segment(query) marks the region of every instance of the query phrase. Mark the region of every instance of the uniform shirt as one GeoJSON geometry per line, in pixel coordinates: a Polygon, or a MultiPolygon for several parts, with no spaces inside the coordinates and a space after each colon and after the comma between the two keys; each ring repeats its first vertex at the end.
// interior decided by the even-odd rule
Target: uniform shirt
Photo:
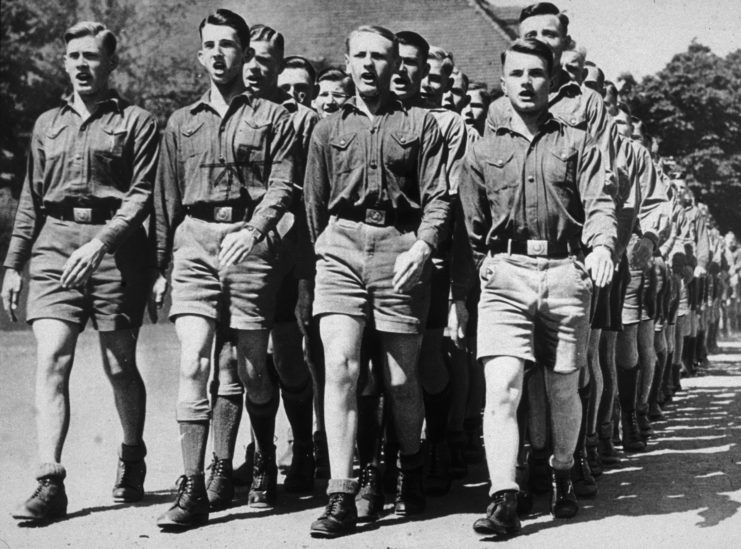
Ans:
{"type": "Polygon", "coordinates": [[[635,149],[630,145],[630,139],[618,136],[616,155],[616,170],[618,185],[618,192],[616,196],[616,210],[618,225],[618,235],[614,259],[617,266],[631,239],[636,223],[641,200],[641,187],[637,172],[635,149]]]}
{"type": "Polygon", "coordinates": [[[679,203],[675,223],[671,229],[673,233],[670,238],[672,246],[667,249],[668,258],[676,268],[688,267],[693,268],[698,265],[706,269],[709,261],[709,251],[710,247],[706,223],[698,208],[691,204],[684,206],[679,203]]]}
{"type": "Polygon", "coordinates": [[[549,114],[531,142],[508,125],[500,125],[494,133],[473,144],[469,152],[466,165],[467,175],[464,179],[459,193],[465,216],[467,230],[477,265],[484,258],[490,242],[510,239],[521,241],[532,239],[545,240],[563,245],[580,239],[587,247],[606,246],[611,252],[615,249],[617,230],[614,198],[605,190],[605,177],[601,153],[595,142],[584,131],[571,127],[549,114]]]}
{"type": "Polygon", "coordinates": [[[327,225],[330,215],[342,214],[343,209],[360,208],[392,209],[400,215],[418,213],[421,218],[416,237],[436,249],[444,231],[449,212],[448,183],[446,174],[444,141],[434,118],[424,110],[414,107],[406,108],[397,99],[391,99],[372,120],[356,106],[352,99],[341,106],[340,110],[319,122],[311,139],[304,188],[310,236],[314,242],[327,225]]]}
{"type": "Polygon", "coordinates": [[[100,102],[96,111],[85,122],[74,108],[71,97],[59,107],[43,113],[38,119],[33,130],[25,180],[23,186],[9,247],[4,266],[20,271],[29,258],[34,240],[44,222],[46,208],[74,206],[117,209],[112,219],[102,227],[96,237],[103,242],[109,252],[113,252],[125,239],[149,214],[158,155],[158,127],[155,119],[150,113],[123,100],[113,91],[100,102]]]}
{"type": "Polygon", "coordinates": [[[641,197],[637,223],[635,230],[636,234],[650,238],[658,246],[668,238],[671,222],[671,205],[664,182],[659,176],[654,164],[650,153],[646,147],[631,139],[630,144],[636,154],[636,173],[641,189],[641,197]]]}
{"type": "MultiPolygon", "coordinates": [[[[296,182],[301,186],[304,179],[309,143],[315,127],[320,118],[314,110],[296,102],[289,94],[280,88],[276,88],[274,92],[265,97],[269,101],[281,105],[288,111],[295,134],[295,156],[296,182]]],[[[295,260],[292,275],[298,280],[313,280],[315,273],[315,258],[312,244],[309,238],[302,186],[295,187],[294,204],[292,208],[296,230],[295,260]]]]}
{"type": "Polygon", "coordinates": [[[282,216],[291,206],[297,181],[294,160],[294,132],[288,112],[274,103],[257,98],[250,98],[246,92],[233,98],[223,119],[209,103],[209,91],[197,102],[173,113],[164,132],[155,194],[157,265],[163,271],[168,265],[174,231],[184,216],[186,206],[216,204],[234,201],[245,203],[254,209],[246,224],[265,234],[274,229],[282,216]]]}
{"type": "MultiPolygon", "coordinates": [[[[583,87],[569,77],[562,69],[556,79],[560,86],[549,94],[548,108],[552,115],[560,119],[568,125],[581,129],[589,133],[597,143],[602,153],[604,169],[606,170],[608,190],[613,194],[618,191],[612,187],[617,185],[614,166],[617,147],[618,132],[614,125],[609,119],[602,97],[596,92],[588,88],[583,87]]],[[[490,105],[485,126],[484,135],[489,135],[501,125],[508,123],[512,113],[511,103],[506,96],[502,96],[490,105]]]]}

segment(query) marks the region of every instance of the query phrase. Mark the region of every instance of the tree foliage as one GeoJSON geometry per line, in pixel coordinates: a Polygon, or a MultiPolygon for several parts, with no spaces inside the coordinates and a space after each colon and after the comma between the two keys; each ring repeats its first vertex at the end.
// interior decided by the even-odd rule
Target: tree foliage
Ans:
{"type": "Polygon", "coordinates": [[[722,58],[703,45],[693,41],[686,52],[678,54],[659,73],[647,77],[633,89],[630,100],[634,114],[643,120],[650,134],[658,138],[660,145],[659,151],[662,156],[671,156],[686,169],[689,180],[700,200],[707,203],[722,231],[730,229],[741,235],[741,50],[737,50],[722,58]]]}

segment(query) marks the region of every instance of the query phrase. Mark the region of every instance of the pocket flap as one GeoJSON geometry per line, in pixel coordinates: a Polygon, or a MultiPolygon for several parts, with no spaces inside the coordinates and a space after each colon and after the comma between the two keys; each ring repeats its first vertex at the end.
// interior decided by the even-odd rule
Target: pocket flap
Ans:
{"type": "Polygon", "coordinates": [[[331,140],[330,143],[333,147],[339,150],[346,150],[352,142],[356,137],[356,133],[348,133],[337,137],[331,140]]]}

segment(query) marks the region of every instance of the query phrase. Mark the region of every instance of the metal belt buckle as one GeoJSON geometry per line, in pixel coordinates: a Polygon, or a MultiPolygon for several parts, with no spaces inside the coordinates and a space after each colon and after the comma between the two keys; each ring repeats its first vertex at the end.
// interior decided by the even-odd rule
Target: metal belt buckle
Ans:
{"type": "Polygon", "coordinates": [[[214,220],[218,222],[232,222],[233,218],[233,207],[222,206],[224,207],[214,207],[214,220]]]}
{"type": "Polygon", "coordinates": [[[365,223],[370,225],[381,226],[385,225],[386,221],[386,211],[371,209],[370,208],[366,210],[365,217],[365,223]]]}
{"type": "Polygon", "coordinates": [[[92,223],[92,208],[87,208],[73,207],[73,220],[78,223],[92,223]]]}
{"type": "Polygon", "coordinates": [[[527,254],[531,256],[544,256],[548,255],[548,240],[527,240],[527,254]]]}

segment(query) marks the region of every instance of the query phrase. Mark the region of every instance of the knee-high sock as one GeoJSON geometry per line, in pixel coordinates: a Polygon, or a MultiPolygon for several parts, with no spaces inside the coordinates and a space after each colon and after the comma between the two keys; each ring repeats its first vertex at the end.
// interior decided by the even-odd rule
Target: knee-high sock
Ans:
{"type": "Polygon", "coordinates": [[[239,426],[241,420],[243,404],[243,395],[231,395],[227,396],[217,395],[213,406],[212,419],[212,423],[214,446],[214,452],[219,459],[230,459],[233,457],[239,426]]]}
{"type": "Polygon", "coordinates": [[[246,408],[249,415],[251,424],[255,439],[256,447],[256,451],[268,454],[274,451],[274,443],[275,423],[276,415],[279,403],[279,399],[276,393],[268,402],[260,404],[252,403],[249,398],[246,398],[246,408]]]}
{"type": "Polygon", "coordinates": [[[190,476],[204,473],[205,454],[208,435],[209,425],[208,421],[179,421],[179,427],[181,443],[181,447],[185,474],[190,476]]]}
{"type": "Polygon", "coordinates": [[[380,405],[380,396],[376,395],[363,395],[358,397],[358,417],[357,446],[358,456],[361,467],[371,464],[378,467],[380,463],[380,454],[382,437],[383,417],[383,412],[380,405]]]}
{"type": "Polygon", "coordinates": [[[433,443],[438,443],[444,441],[447,425],[451,402],[451,385],[449,382],[444,389],[439,393],[433,395],[426,392],[424,394],[424,398],[426,425],[426,433],[428,442],[433,443]]]}
{"type": "Polygon", "coordinates": [[[621,410],[623,414],[629,414],[635,411],[637,392],[637,378],[638,368],[636,367],[630,369],[618,368],[617,372],[618,376],[618,393],[621,410]]]}
{"type": "Polygon", "coordinates": [[[311,379],[309,377],[304,386],[295,391],[286,387],[281,388],[281,392],[283,399],[283,405],[293,433],[294,443],[310,446],[312,442],[313,408],[313,391],[311,379]]]}

